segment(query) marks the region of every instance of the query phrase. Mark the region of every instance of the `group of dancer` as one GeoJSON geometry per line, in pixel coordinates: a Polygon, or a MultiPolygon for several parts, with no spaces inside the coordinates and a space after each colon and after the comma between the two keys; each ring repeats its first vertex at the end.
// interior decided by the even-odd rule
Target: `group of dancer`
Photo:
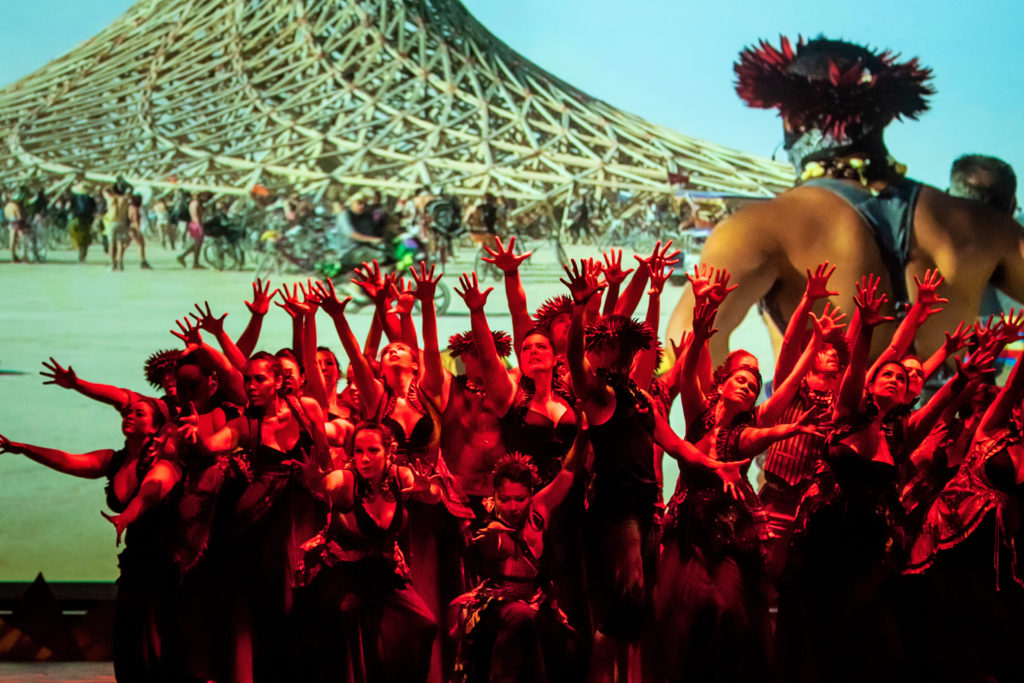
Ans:
{"type": "Polygon", "coordinates": [[[376,305],[367,340],[357,340],[332,282],[306,282],[271,292],[268,283],[254,282],[250,322],[234,340],[207,303],[176,324],[183,348],[156,352],[144,370],[160,397],[87,381],[52,358],[44,364],[47,381],[111,405],[122,413],[123,446],[78,454],[0,438],[0,448],[77,477],[107,478],[106,495],[121,552],[114,668],[119,681],[381,681],[762,680],[772,672],[780,681],[1017,679],[1024,626],[1016,546],[1024,470],[1021,429],[1024,374],[1017,363],[1002,388],[992,381],[994,360],[1024,329],[1024,315],[962,325],[925,361],[908,353],[918,327],[943,306],[941,274],[929,271],[884,354],[869,363],[872,332],[889,319],[876,276],[865,277],[851,302],[830,300],[828,263],[807,274],[806,290],[788,329],[767,400],[756,357],[739,350],[712,369],[708,349],[718,307],[732,290],[727,272],[701,266],[688,276],[696,301],[693,331],[676,343],[670,368],[656,340],[662,289],[676,259],[667,244],[626,270],[616,250],[566,268],[567,294],[547,300],[531,316],[517,270],[524,256],[497,238],[489,259],[503,271],[513,334],[491,329],[475,274],[463,274],[456,289],[470,311],[470,329],[449,339],[443,355],[432,301],[439,275],[422,263],[405,279],[365,263],[355,279],[376,305]],[[293,347],[256,352],[261,326],[276,293],[293,324],[293,347]],[[347,360],[346,385],[338,391],[344,365],[318,340],[317,313],[331,320],[347,360]],[[680,463],[676,489],[666,502],[661,492],[664,454],[680,463]],[[955,371],[935,395],[919,406],[924,380],[955,363],[955,371]],[[751,460],[765,452],[765,483],[757,494],[747,476],[751,460]],[[678,435],[667,416],[677,396],[687,423],[678,435]],[[631,317],[646,295],[645,320],[631,317]]]}

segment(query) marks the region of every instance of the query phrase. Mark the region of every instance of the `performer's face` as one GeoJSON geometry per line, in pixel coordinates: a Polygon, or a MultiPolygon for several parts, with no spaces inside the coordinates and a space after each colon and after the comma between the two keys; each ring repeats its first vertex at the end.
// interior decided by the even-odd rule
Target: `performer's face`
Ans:
{"type": "Polygon", "coordinates": [[[902,361],[902,364],[905,369],[907,377],[907,398],[916,398],[920,396],[923,388],[924,380],[924,373],[922,364],[917,358],[907,358],[902,361]]]}
{"type": "Polygon", "coordinates": [[[550,370],[554,363],[554,352],[551,341],[545,336],[540,334],[535,334],[527,337],[522,344],[520,355],[524,374],[529,374],[533,372],[550,370]]]}
{"type": "Polygon", "coordinates": [[[282,380],[274,374],[271,363],[263,358],[248,362],[243,372],[244,388],[250,405],[257,406],[266,406],[272,402],[282,384],[282,380]]]}
{"type": "Polygon", "coordinates": [[[824,345],[817,354],[815,359],[814,370],[819,373],[830,374],[838,372],[839,368],[839,362],[838,353],[835,348],[830,345],[824,345]]]}
{"type": "Polygon", "coordinates": [[[870,392],[874,397],[893,403],[899,403],[903,402],[907,387],[907,373],[900,363],[891,362],[883,365],[877,372],[871,383],[870,392]]]}
{"type": "Polygon", "coordinates": [[[415,372],[418,368],[418,362],[409,346],[401,342],[394,342],[385,347],[382,353],[381,360],[382,365],[385,370],[404,370],[409,369],[415,372]]]}
{"type": "Polygon", "coordinates": [[[279,363],[281,368],[283,385],[289,394],[297,395],[301,393],[302,379],[302,373],[297,363],[288,357],[279,358],[279,363]]]}
{"type": "Polygon", "coordinates": [[[191,364],[186,364],[178,367],[175,372],[175,390],[180,399],[182,405],[186,405],[190,402],[202,403],[210,398],[216,390],[216,382],[197,365],[191,364]]]}
{"type": "Polygon", "coordinates": [[[324,378],[326,386],[330,390],[336,386],[340,376],[340,372],[334,354],[328,351],[318,350],[316,356],[318,366],[324,378]]]}
{"type": "Polygon", "coordinates": [[[126,436],[136,435],[141,436],[147,436],[156,433],[156,429],[154,425],[154,414],[153,407],[146,401],[137,401],[129,405],[123,415],[122,422],[122,433],[126,436]]]}
{"type": "Polygon", "coordinates": [[[725,400],[742,405],[744,409],[748,410],[752,408],[757,398],[758,392],[758,384],[756,376],[748,370],[742,369],[736,371],[725,380],[722,387],[721,395],[725,400]]]}
{"type": "Polygon", "coordinates": [[[377,481],[382,477],[387,463],[387,451],[384,445],[381,433],[374,429],[363,429],[356,434],[353,441],[353,459],[360,476],[369,481],[377,481]]]}
{"type": "Polygon", "coordinates": [[[523,523],[531,500],[531,493],[529,488],[520,483],[514,482],[507,479],[502,479],[496,484],[494,495],[495,510],[499,518],[512,525],[517,526],[523,523]]]}
{"type": "Polygon", "coordinates": [[[161,387],[166,394],[172,398],[177,398],[176,378],[174,372],[170,372],[165,373],[160,382],[161,387]]]}

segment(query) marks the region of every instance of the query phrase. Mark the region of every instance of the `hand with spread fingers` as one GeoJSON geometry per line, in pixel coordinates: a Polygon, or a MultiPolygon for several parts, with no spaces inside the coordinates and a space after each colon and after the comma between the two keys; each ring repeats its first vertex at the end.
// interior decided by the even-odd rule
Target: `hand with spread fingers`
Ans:
{"type": "Polygon", "coordinates": [[[531,256],[533,252],[529,251],[517,255],[514,250],[515,240],[515,236],[511,236],[507,246],[503,245],[501,238],[495,235],[496,249],[486,245],[482,246],[489,255],[488,257],[483,257],[483,261],[494,265],[507,275],[516,272],[519,268],[522,262],[531,256]]]}

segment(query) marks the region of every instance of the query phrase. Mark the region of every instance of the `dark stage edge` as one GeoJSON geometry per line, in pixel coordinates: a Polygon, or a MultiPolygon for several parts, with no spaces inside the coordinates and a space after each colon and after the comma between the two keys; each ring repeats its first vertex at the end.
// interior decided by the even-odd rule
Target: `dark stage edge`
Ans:
{"type": "Polygon", "coordinates": [[[56,683],[63,682],[86,683],[114,683],[113,667],[111,662],[70,662],[48,663],[20,663],[0,662],[0,680],[4,683],[56,683]]]}

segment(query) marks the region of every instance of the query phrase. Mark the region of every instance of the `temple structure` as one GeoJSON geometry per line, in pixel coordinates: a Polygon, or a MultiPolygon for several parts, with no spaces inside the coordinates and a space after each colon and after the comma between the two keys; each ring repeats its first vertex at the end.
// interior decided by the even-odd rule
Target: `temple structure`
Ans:
{"type": "Polygon", "coordinates": [[[520,207],[562,205],[578,192],[609,191],[628,204],[669,196],[668,170],[692,190],[768,197],[792,184],[792,170],[766,159],[690,138],[642,119],[589,96],[528,61],[487,31],[457,0],[141,0],[103,32],[57,60],[0,91],[0,187],[38,180],[52,186],[80,177],[106,183],[121,175],[134,184],[242,194],[257,186],[320,193],[335,185],[342,191],[367,188],[394,195],[408,194],[423,185],[470,197],[488,192],[516,199],[520,207]]]}

